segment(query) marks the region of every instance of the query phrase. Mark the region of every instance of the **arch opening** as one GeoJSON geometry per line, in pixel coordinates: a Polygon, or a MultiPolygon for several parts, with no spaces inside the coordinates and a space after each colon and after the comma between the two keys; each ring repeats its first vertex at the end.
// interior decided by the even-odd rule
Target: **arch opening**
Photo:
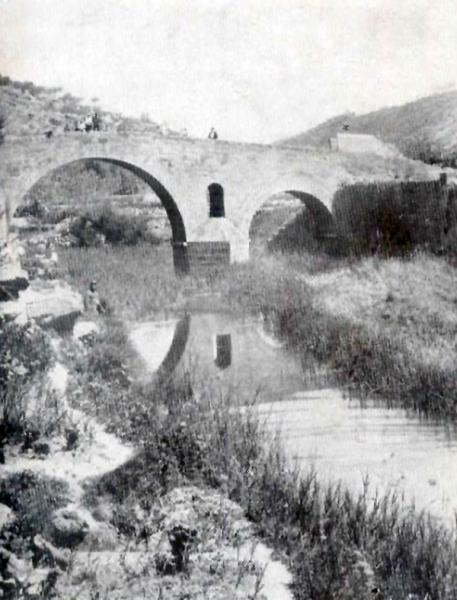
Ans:
{"type": "MultiPolygon", "coordinates": [[[[143,187],[152,191],[154,197],[160,201],[155,203],[160,209],[165,211],[166,215],[163,220],[171,230],[169,237],[173,251],[173,261],[176,274],[188,273],[187,246],[186,232],[183,218],[173,197],[161,182],[148,172],[133,164],[125,161],[106,157],[90,157],[65,163],[50,171],[42,177],[30,188],[25,197],[29,196],[32,190],[44,180],[51,176],[58,177],[58,173],[63,172],[69,168],[75,169],[78,165],[82,164],[96,173],[98,169],[103,171],[103,166],[118,167],[117,171],[126,173],[135,177],[120,177],[122,190],[126,191],[125,197],[128,203],[129,194],[133,196],[135,192],[132,180],[137,180],[143,187]]],[[[87,192],[89,196],[94,193],[90,188],[87,192]]],[[[85,204],[86,209],[92,206],[90,202],[85,204]]],[[[74,186],[78,186],[78,180],[76,176],[74,186]]]]}
{"type": "Polygon", "coordinates": [[[221,218],[225,217],[224,193],[224,189],[220,184],[216,183],[211,183],[208,187],[209,214],[209,218],[221,218]]]}
{"type": "Polygon", "coordinates": [[[297,190],[287,190],[271,196],[264,201],[251,220],[249,231],[249,251],[251,256],[271,251],[277,251],[285,253],[298,251],[317,252],[334,252],[336,248],[336,236],[333,216],[323,203],[316,196],[297,190]]]}

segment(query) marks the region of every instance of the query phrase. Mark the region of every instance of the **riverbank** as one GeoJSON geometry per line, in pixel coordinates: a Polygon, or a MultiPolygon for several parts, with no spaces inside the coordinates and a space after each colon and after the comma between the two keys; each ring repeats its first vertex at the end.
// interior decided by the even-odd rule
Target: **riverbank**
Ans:
{"type": "Polygon", "coordinates": [[[287,339],[303,357],[309,353],[341,375],[341,383],[355,386],[364,393],[379,394],[418,409],[454,418],[457,405],[452,376],[457,357],[457,270],[442,258],[419,254],[407,259],[385,259],[369,258],[352,262],[320,258],[267,256],[246,264],[234,265],[212,279],[191,277],[178,279],[174,276],[171,253],[168,247],[143,246],[61,250],[64,278],[84,293],[91,278],[98,279],[100,292],[120,319],[132,321],[183,310],[189,297],[205,290],[217,293],[225,304],[238,310],[264,314],[275,321],[277,334],[287,339]]]}
{"type": "Polygon", "coordinates": [[[457,270],[446,259],[419,253],[410,258],[368,258],[352,262],[325,257],[297,256],[266,256],[245,264],[235,265],[211,278],[199,277],[176,278],[173,271],[172,258],[168,247],[140,246],[62,250],[62,258],[66,278],[84,293],[92,276],[99,281],[100,292],[120,317],[130,321],[182,312],[195,292],[215,292],[225,305],[235,310],[262,314],[273,324],[276,334],[288,343],[304,362],[316,360],[337,377],[340,385],[362,395],[378,396],[407,408],[454,421],[457,417],[457,389],[455,385],[455,365],[457,361],[457,270]]]}
{"type": "Polygon", "coordinates": [[[273,324],[276,334],[300,355],[304,363],[310,358],[325,365],[342,386],[365,396],[379,396],[401,406],[454,421],[457,417],[457,389],[455,385],[455,366],[457,359],[457,306],[456,302],[457,270],[443,259],[420,254],[409,259],[366,259],[352,264],[326,263],[323,270],[317,270],[313,263],[300,265],[297,256],[289,262],[282,258],[269,257],[255,264],[246,264],[232,269],[217,283],[218,289],[235,307],[255,313],[262,312],[273,324]]]}
{"type": "MultiPolygon", "coordinates": [[[[401,600],[414,593],[420,598],[452,598],[457,584],[457,569],[453,535],[433,523],[427,516],[403,506],[394,494],[373,499],[369,490],[355,497],[339,487],[328,488],[320,484],[318,474],[300,480],[288,468],[279,445],[266,444],[254,412],[244,420],[230,412],[230,401],[206,404],[193,401],[188,383],[170,382],[167,388],[152,391],[146,412],[138,392],[127,394],[129,404],[136,399],[129,412],[113,418],[125,402],[113,402],[115,408],[106,410],[107,402],[99,403],[121,435],[135,435],[144,442],[143,458],[100,482],[95,492],[112,497],[115,505],[129,506],[133,500],[143,502],[153,494],[163,495],[182,478],[200,486],[215,486],[241,505],[262,534],[285,556],[294,576],[295,598],[365,598],[372,595],[401,600]],[[119,489],[131,491],[119,497],[119,489]]],[[[137,263],[133,250],[117,272],[109,268],[111,301],[119,304],[121,313],[140,318],[149,315],[153,305],[140,302],[155,288],[147,265],[160,269],[159,277],[173,282],[165,285],[166,293],[153,301],[159,309],[179,310],[195,289],[218,292],[232,308],[264,315],[273,325],[276,333],[306,361],[309,355],[334,372],[342,385],[370,395],[379,394],[402,405],[447,418],[455,419],[455,378],[448,362],[456,355],[452,342],[455,329],[455,270],[442,259],[419,255],[409,260],[364,260],[350,265],[340,261],[269,257],[252,264],[234,266],[214,279],[176,279],[157,254],[142,249],[142,263],[137,263]],[[124,284],[126,272],[132,278],[127,289],[124,284]]],[[[82,265],[76,279],[83,286],[83,252],[77,251],[72,257],[82,265]]],[[[103,290],[103,261],[100,257],[99,281],[103,290]]]]}
{"type": "Polygon", "coordinates": [[[83,337],[62,337],[33,325],[2,324],[0,331],[0,397],[2,411],[0,493],[0,590],[6,599],[80,598],[109,597],[115,599],[139,598],[148,595],[176,600],[186,597],[236,598],[242,599],[292,600],[288,586],[292,578],[286,566],[263,541],[256,526],[248,520],[241,505],[229,500],[224,487],[197,475],[201,470],[198,451],[205,439],[187,431],[186,414],[177,412],[178,403],[190,400],[180,388],[170,385],[158,388],[139,386],[130,373],[128,344],[121,323],[101,317],[83,337]]]}

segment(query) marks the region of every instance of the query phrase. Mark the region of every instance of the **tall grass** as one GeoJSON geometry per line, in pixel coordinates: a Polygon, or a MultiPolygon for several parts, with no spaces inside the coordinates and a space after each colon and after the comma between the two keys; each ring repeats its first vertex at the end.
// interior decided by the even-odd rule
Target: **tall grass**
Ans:
{"type": "MultiPolygon", "coordinates": [[[[86,502],[91,506],[100,497],[111,497],[115,504],[113,523],[126,534],[142,531],[134,505],[149,509],[175,486],[192,484],[216,487],[242,506],[257,530],[287,561],[294,575],[293,594],[298,600],[347,598],[362,599],[376,597],[403,600],[413,594],[422,599],[452,599],[457,597],[457,564],[453,535],[427,517],[403,506],[393,493],[375,497],[367,485],[363,493],[353,496],[340,486],[322,486],[314,472],[301,478],[287,465],[279,439],[268,438],[254,405],[242,412],[236,409],[236,398],[222,396],[217,389],[208,389],[198,403],[186,387],[176,380],[158,388],[139,388],[133,383],[127,384],[123,392],[105,413],[105,418],[121,436],[134,440],[141,450],[134,459],[113,473],[107,474],[87,491],[86,502]]],[[[82,392],[89,383],[101,382],[100,369],[88,355],[82,392]]],[[[115,379],[119,366],[109,369],[115,379]]],[[[120,347],[118,339],[112,351],[120,347]]]]}
{"type": "MultiPolygon", "coordinates": [[[[455,350],[455,311],[447,307],[449,315],[438,315],[434,306],[412,300],[399,302],[392,312],[393,325],[384,326],[383,319],[384,312],[375,307],[369,307],[362,320],[358,314],[332,312],[320,301],[319,294],[323,292],[306,277],[303,270],[291,267],[284,261],[273,258],[254,264],[248,264],[232,269],[216,284],[235,307],[254,312],[262,312],[273,324],[277,335],[283,339],[306,361],[311,356],[327,366],[341,384],[350,386],[363,394],[376,395],[395,401],[406,407],[453,419],[457,417],[457,393],[454,363],[451,359],[455,350]],[[436,360],[423,360],[417,345],[419,339],[421,344],[436,352],[436,360]],[[445,356],[436,349],[440,344],[450,352],[445,356]]],[[[368,277],[359,281],[356,269],[347,273],[344,285],[349,286],[359,285],[361,294],[370,294],[372,284],[368,277]]],[[[426,258],[418,258],[424,261],[424,269],[418,270],[417,295],[425,294],[425,278],[430,265],[426,258]]],[[[336,279],[333,290],[331,282],[325,294],[338,297],[338,286],[340,282],[336,279]]],[[[415,267],[413,263],[405,263],[398,276],[415,267]]],[[[447,268],[444,264],[443,284],[446,275],[450,282],[455,275],[444,272],[447,268]]],[[[445,291],[443,286],[435,291],[438,297],[445,291]]],[[[347,302],[348,298],[342,293],[341,302],[347,302]]],[[[401,290],[402,280],[395,282],[401,290]]],[[[358,313],[356,302],[352,313],[358,313]]],[[[406,296],[411,290],[405,287],[406,296]]]]}
{"type": "Polygon", "coordinates": [[[105,298],[118,316],[127,320],[143,318],[153,313],[160,314],[168,310],[172,310],[173,306],[179,299],[185,284],[174,275],[172,248],[166,244],[156,247],[145,243],[134,247],[121,247],[105,246],[94,248],[64,248],[59,250],[59,256],[63,269],[63,276],[83,293],[87,291],[90,281],[97,280],[100,296],[105,298]]]}

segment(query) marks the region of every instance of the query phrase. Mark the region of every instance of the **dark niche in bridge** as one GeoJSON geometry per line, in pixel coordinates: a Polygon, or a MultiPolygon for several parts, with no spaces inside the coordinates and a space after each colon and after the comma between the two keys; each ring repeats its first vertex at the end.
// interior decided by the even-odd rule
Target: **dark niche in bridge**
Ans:
{"type": "Polygon", "coordinates": [[[232,361],[232,351],[231,334],[216,334],[214,342],[214,361],[217,367],[224,369],[230,366],[232,361]]]}
{"type": "Polygon", "coordinates": [[[209,218],[220,218],[225,217],[224,194],[223,187],[217,183],[213,183],[208,186],[209,212],[209,218]]]}

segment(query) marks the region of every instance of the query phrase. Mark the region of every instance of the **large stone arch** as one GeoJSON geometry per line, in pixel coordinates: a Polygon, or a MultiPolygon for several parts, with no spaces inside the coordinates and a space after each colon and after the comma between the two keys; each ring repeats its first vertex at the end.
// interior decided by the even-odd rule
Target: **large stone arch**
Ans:
{"type": "Polygon", "coordinates": [[[166,187],[155,177],[150,173],[137,165],[121,159],[99,156],[88,156],[64,162],[42,173],[26,191],[22,190],[24,196],[29,190],[41,180],[58,170],[63,169],[67,166],[80,162],[93,161],[112,164],[125,169],[136,175],[150,187],[160,200],[167,214],[171,227],[174,265],[177,272],[183,273],[188,271],[188,265],[186,248],[187,242],[186,230],[183,218],[179,209],[173,197],[166,187]]]}
{"type": "MultiPolygon", "coordinates": [[[[321,200],[314,194],[297,189],[285,188],[278,190],[263,196],[261,202],[256,202],[256,210],[250,216],[247,233],[249,241],[250,253],[253,232],[252,229],[256,216],[259,214],[263,207],[267,205],[270,200],[276,197],[285,196],[299,200],[302,205],[306,208],[308,215],[313,221],[314,228],[322,239],[329,239],[334,237],[335,231],[333,216],[326,204],[330,204],[321,200]]],[[[282,228],[279,224],[274,234],[277,235],[282,228]]],[[[293,211],[291,216],[294,217],[293,211]]]]}

